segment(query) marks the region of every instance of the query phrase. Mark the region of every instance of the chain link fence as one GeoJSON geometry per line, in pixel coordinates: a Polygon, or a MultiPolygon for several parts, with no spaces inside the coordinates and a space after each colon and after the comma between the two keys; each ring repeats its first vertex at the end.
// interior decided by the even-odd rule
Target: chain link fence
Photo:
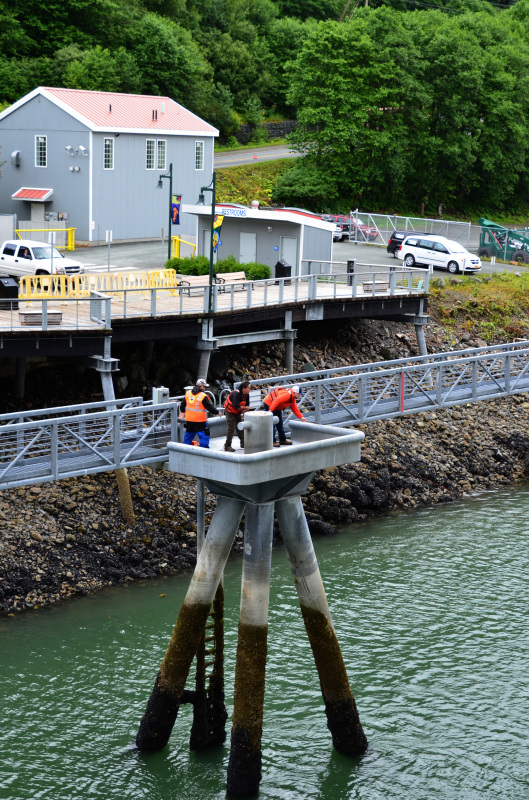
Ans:
{"type": "Polygon", "coordinates": [[[480,226],[460,221],[429,218],[417,218],[400,215],[385,215],[356,210],[350,213],[351,224],[349,234],[349,240],[361,243],[370,243],[380,246],[386,246],[391,235],[395,230],[438,235],[457,241],[471,251],[478,248],[480,235],[480,226]],[[377,235],[374,237],[375,229],[377,235]]]}

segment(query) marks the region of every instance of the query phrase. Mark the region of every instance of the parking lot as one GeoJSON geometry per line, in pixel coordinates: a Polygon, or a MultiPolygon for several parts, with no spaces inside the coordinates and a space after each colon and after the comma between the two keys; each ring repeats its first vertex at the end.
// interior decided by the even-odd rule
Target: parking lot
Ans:
{"type": "MultiPolygon", "coordinates": [[[[110,272],[162,269],[167,258],[167,242],[162,246],[161,239],[147,242],[112,244],[110,248],[110,272]]],[[[402,261],[391,256],[386,250],[385,245],[369,244],[356,244],[348,242],[334,242],[333,247],[333,273],[345,272],[347,260],[356,259],[358,265],[371,265],[377,267],[402,265],[402,261]]],[[[86,265],[87,271],[101,272],[108,269],[109,254],[107,245],[77,248],[71,255],[86,265]]],[[[481,274],[490,274],[494,272],[502,272],[515,273],[529,270],[529,266],[483,263],[481,274]]],[[[448,275],[444,271],[439,270],[434,273],[439,276],[448,275]]],[[[183,255],[188,255],[189,246],[183,255]]]]}

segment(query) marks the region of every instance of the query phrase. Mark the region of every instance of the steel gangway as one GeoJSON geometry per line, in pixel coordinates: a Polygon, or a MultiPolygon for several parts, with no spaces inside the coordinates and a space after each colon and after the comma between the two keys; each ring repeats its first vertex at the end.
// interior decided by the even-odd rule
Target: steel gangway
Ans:
{"type": "MultiPolygon", "coordinates": [[[[253,407],[274,386],[300,384],[302,388],[301,408],[306,418],[320,424],[351,426],[464,404],[529,392],[529,340],[497,346],[447,352],[383,362],[378,362],[251,381],[253,407]]],[[[0,415],[0,490],[141,465],[160,464],[168,460],[167,442],[181,441],[180,396],[160,403],[138,397],[19,412],[0,415]]],[[[212,437],[224,435],[222,420],[211,419],[212,437]]]]}

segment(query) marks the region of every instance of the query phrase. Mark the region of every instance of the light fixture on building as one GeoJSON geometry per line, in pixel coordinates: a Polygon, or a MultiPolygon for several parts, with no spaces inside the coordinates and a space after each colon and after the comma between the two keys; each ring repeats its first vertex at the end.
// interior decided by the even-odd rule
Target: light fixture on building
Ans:
{"type": "Polygon", "coordinates": [[[88,156],[88,152],[87,148],[82,145],[79,145],[78,150],[79,154],[83,156],[88,156]]]}

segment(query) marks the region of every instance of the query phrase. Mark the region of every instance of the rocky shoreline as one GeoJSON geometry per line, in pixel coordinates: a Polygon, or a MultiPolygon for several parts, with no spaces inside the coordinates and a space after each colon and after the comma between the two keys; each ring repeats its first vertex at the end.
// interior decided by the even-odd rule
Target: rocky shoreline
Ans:
{"type": "MultiPolygon", "coordinates": [[[[35,609],[116,584],[158,577],[193,568],[196,556],[196,489],[194,479],[145,466],[128,470],[137,525],[128,528],[121,513],[115,474],[107,473],[0,492],[0,617],[35,609]]],[[[361,522],[371,516],[447,502],[524,479],[529,473],[529,404],[522,395],[501,400],[478,403],[361,426],[366,435],[360,463],[319,472],[303,500],[313,536],[330,534],[336,526],[361,522]]],[[[349,323],[333,341],[300,341],[296,349],[296,369],[356,363],[416,353],[409,327],[387,323],[349,323]]],[[[262,348],[232,357],[229,369],[232,374],[259,377],[278,373],[279,348],[262,348]]],[[[429,334],[429,352],[446,348],[434,327],[429,334]]],[[[238,531],[234,549],[241,549],[242,531],[238,531]]],[[[212,511],[214,498],[208,498],[208,511],[212,511]]]]}

